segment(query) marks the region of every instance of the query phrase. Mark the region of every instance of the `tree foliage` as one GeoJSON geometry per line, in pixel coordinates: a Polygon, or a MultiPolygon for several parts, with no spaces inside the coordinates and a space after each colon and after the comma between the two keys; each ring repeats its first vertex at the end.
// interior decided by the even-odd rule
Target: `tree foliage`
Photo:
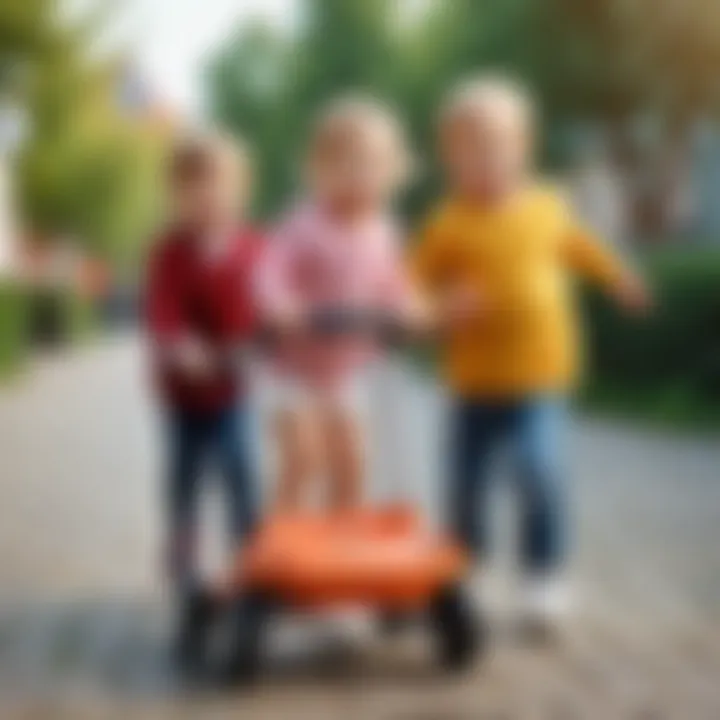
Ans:
{"type": "Polygon", "coordinates": [[[219,54],[209,71],[209,95],[216,118],[233,130],[246,133],[254,142],[262,167],[266,170],[259,203],[262,211],[274,209],[293,188],[302,138],[309,118],[325,97],[352,88],[367,88],[399,104],[428,170],[413,192],[409,208],[416,208],[433,189],[432,154],[433,120],[439,97],[457,79],[479,70],[489,68],[511,72],[527,82],[537,96],[546,120],[545,142],[551,147],[572,124],[589,120],[610,128],[650,113],[666,128],[686,127],[698,116],[717,111],[719,87],[714,77],[720,62],[720,4],[715,0],[517,0],[429,0],[421,16],[405,24],[398,20],[398,7],[411,5],[405,0],[307,0],[301,28],[289,38],[255,26],[240,31],[219,54]]]}
{"type": "Polygon", "coordinates": [[[69,239],[91,252],[121,262],[131,257],[147,235],[157,201],[154,176],[161,154],[163,137],[157,128],[125,111],[119,98],[125,69],[120,58],[102,56],[92,47],[103,20],[102,5],[93,6],[90,14],[72,23],[61,18],[53,0],[0,0],[0,92],[25,109],[30,134],[17,159],[17,191],[23,223],[34,237],[50,241],[69,239]],[[20,81],[12,77],[21,68],[20,81]]]}

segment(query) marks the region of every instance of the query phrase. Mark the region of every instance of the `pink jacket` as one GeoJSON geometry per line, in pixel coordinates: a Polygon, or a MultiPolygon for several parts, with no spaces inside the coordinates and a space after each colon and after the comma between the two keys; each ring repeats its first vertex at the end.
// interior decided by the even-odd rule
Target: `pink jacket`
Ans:
{"type": "MultiPolygon", "coordinates": [[[[323,306],[380,310],[401,309],[407,301],[408,289],[399,242],[399,233],[391,219],[382,216],[374,217],[355,227],[342,226],[316,206],[306,203],[292,210],[271,236],[258,272],[256,289],[260,313],[270,317],[288,305],[304,313],[323,306]]],[[[365,365],[377,349],[367,338],[345,338],[332,339],[303,338],[285,342],[274,351],[272,360],[278,370],[306,382],[323,385],[341,382],[365,365]]]]}

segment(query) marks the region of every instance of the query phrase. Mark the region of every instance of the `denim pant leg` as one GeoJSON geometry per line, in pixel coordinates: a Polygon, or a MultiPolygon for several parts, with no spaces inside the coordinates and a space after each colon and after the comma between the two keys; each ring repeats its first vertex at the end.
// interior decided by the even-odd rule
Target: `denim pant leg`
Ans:
{"type": "Polygon", "coordinates": [[[206,430],[203,418],[180,410],[174,410],[169,413],[167,423],[168,449],[168,471],[166,481],[166,503],[168,515],[168,558],[170,577],[177,586],[188,588],[196,581],[197,514],[198,510],[203,459],[206,443],[206,430]]]}
{"type": "Polygon", "coordinates": [[[213,435],[214,449],[224,485],[225,496],[227,500],[229,530],[232,542],[244,539],[252,530],[256,521],[255,477],[249,425],[251,420],[248,408],[243,405],[224,409],[216,419],[213,435]]]}
{"type": "Polygon", "coordinates": [[[564,500],[563,441],[567,413],[565,400],[559,397],[540,397],[525,401],[518,406],[514,426],[517,473],[521,510],[521,536],[520,543],[523,566],[529,571],[551,572],[562,562],[564,550],[565,514],[564,500]]]}
{"type": "Polygon", "coordinates": [[[505,411],[500,407],[471,401],[455,400],[452,407],[450,422],[450,476],[447,480],[448,486],[447,512],[450,529],[458,540],[475,554],[483,555],[489,552],[488,498],[490,485],[489,468],[491,453],[503,433],[505,411]]]}

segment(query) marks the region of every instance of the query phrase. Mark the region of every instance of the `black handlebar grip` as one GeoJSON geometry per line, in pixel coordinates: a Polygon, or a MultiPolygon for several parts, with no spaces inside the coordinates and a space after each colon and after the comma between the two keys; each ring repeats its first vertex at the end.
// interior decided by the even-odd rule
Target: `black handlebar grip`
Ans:
{"type": "MultiPolygon", "coordinates": [[[[298,330],[299,334],[308,337],[333,339],[347,336],[364,335],[372,337],[382,344],[394,345],[407,341],[410,334],[406,324],[394,313],[364,309],[331,307],[318,309],[310,313],[303,324],[298,330]]],[[[268,346],[278,341],[282,336],[282,330],[262,325],[255,332],[254,339],[258,344],[268,346]]]]}

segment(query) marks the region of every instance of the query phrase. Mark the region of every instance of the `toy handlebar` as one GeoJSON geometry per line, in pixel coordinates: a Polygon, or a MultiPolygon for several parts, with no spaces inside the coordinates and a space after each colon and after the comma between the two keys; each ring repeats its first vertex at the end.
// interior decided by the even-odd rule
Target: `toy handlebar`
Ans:
{"type": "MultiPolygon", "coordinates": [[[[407,322],[396,313],[381,310],[362,308],[334,307],[330,306],[312,311],[297,330],[299,335],[320,339],[325,338],[330,339],[361,335],[371,337],[385,345],[400,344],[410,336],[411,330],[407,322]]],[[[260,342],[271,343],[277,340],[283,333],[270,326],[260,327],[257,335],[260,342]]]]}
{"type": "MultiPolygon", "coordinates": [[[[413,336],[413,330],[405,320],[396,313],[381,310],[362,308],[334,307],[329,306],[309,312],[303,323],[293,333],[305,338],[328,339],[339,339],[344,337],[363,336],[373,339],[385,347],[396,347],[405,343],[413,336]]],[[[258,326],[251,339],[249,345],[257,345],[261,347],[270,348],[282,339],[283,331],[269,324],[258,326]]],[[[248,343],[243,343],[242,347],[229,347],[217,359],[220,367],[230,367],[240,360],[248,348],[248,343]]]]}

